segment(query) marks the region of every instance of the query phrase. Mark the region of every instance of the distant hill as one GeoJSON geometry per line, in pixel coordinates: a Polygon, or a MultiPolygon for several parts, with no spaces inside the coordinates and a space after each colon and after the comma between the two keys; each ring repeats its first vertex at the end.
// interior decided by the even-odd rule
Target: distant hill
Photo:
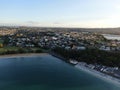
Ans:
{"type": "Polygon", "coordinates": [[[78,32],[82,31],[85,32],[83,31],[88,32],[93,32],[105,34],[119,34],[120,36],[120,28],[53,28],[50,30],[54,30],[63,31],[61,30],[68,31],[77,31],[78,32]]]}
{"type": "Polygon", "coordinates": [[[5,34],[7,30],[8,33],[9,31],[8,35],[10,32],[13,33],[14,32],[17,30],[25,30],[40,31],[58,31],[56,32],[60,31],[64,31],[62,32],[66,31],[71,32],[69,31],[74,31],[78,32],[82,31],[89,32],[93,32],[105,34],[116,34],[120,35],[120,28],[60,28],[62,27],[58,28],[60,27],[55,28],[54,26],[54,28],[50,27],[23,27],[25,26],[21,27],[19,26],[15,27],[5,26],[4,27],[0,27],[0,32],[5,34]],[[11,31],[14,31],[12,32],[11,31]]]}
{"type": "MultiPolygon", "coordinates": [[[[120,28],[86,28],[88,29],[83,29],[82,31],[95,32],[100,33],[113,34],[120,34],[120,28]]],[[[81,30],[81,29],[80,28],[80,30],[81,30]]]]}

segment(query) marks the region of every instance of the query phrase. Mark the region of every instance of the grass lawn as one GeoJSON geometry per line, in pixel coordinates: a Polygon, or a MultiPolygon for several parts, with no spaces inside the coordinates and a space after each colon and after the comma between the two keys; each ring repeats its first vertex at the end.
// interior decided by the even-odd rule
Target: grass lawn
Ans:
{"type": "Polygon", "coordinates": [[[12,47],[8,46],[5,46],[7,47],[0,48],[0,54],[11,54],[24,53],[39,53],[43,51],[41,48],[26,48],[14,47],[10,46],[12,47]]]}
{"type": "Polygon", "coordinates": [[[19,49],[18,47],[2,47],[4,48],[0,48],[0,52],[3,52],[9,50],[15,50],[15,51],[19,49]]]}

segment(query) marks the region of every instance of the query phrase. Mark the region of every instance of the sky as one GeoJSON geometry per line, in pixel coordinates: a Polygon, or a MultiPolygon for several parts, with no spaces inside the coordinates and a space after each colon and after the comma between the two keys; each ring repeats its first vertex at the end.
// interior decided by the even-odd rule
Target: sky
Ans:
{"type": "Polygon", "coordinates": [[[116,27],[120,27],[120,0],[0,0],[0,25],[12,25],[31,26],[50,27],[72,27],[91,28],[97,28],[116,27]]]}

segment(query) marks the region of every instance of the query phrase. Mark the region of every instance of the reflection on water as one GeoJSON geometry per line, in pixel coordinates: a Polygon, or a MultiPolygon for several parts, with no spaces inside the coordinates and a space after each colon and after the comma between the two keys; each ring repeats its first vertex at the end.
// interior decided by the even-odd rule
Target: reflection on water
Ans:
{"type": "Polygon", "coordinates": [[[108,34],[103,34],[104,37],[109,40],[120,40],[120,35],[116,35],[108,34]]]}

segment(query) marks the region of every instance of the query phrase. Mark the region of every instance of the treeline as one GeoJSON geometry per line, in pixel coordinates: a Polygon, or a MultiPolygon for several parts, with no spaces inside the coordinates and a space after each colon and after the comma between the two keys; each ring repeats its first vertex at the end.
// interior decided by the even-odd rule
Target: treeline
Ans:
{"type": "Polygon", "coordinates": [[[85,62],[91,64],[99,64],[108,66],[117,67],[115,66],[120,67],[120,52],[111,52],[103,51],[96,49],[92,49],[80,50],[82,51],[78,50],[80,51],[76,50],[65,50],[64,48],[60,48],[58,47],[52,50],[52,51],[59,55],[60,55],[65,58],[67,59],[65,60],[74,59],[80,62],[85,62]]]}

